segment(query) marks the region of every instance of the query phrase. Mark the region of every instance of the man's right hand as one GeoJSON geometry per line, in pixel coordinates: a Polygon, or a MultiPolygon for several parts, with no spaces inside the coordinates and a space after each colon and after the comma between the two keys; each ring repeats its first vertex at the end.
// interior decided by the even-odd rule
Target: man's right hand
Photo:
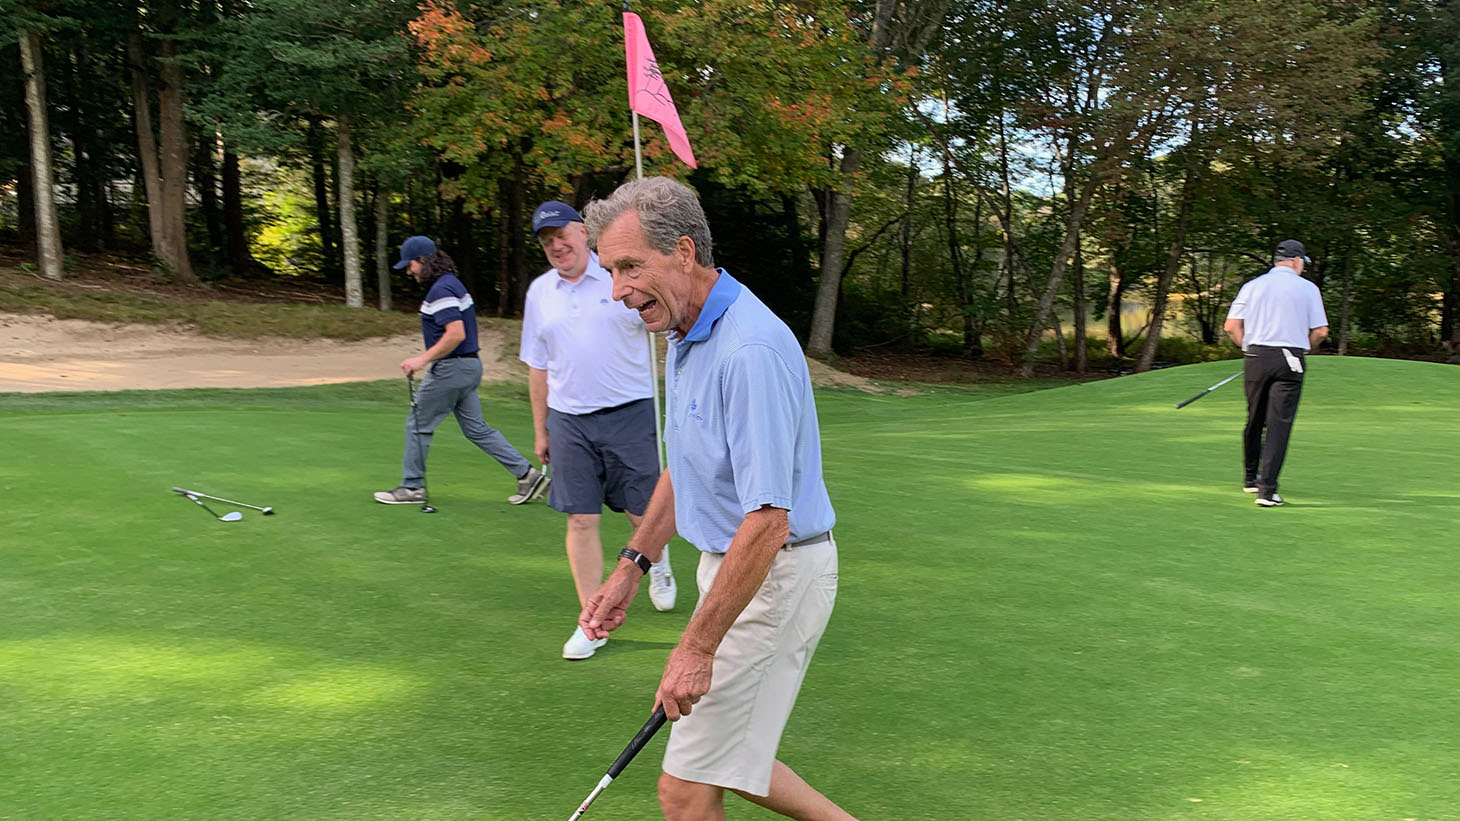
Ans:
{"type": "Polygon", "coordinates": [[[540,432],[535,434],[534,451],[539,463],[545,465],[550,464],[549,451],[549,435],[545,432],[540,432]]]}
{"type": "Polygon", "coordinates": [[[625,621],[628,607],[637,594],[643,574],[634,564],[622,559],[619,565],[597,591],[589,597],[580,615],[579,626],[590,640],[606,638],[625,621]]]}

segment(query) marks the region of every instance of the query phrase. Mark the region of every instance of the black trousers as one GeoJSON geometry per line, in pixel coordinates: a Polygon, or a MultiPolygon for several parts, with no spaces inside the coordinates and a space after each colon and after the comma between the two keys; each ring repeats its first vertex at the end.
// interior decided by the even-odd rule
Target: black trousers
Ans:
{"type": "MultiPolygon", "coordinates": [[[[1247,484],[1256,484],[1262,496],[1269,497],[1276,491],[1302,389],[1305,374],[1292,371],[1281,347],[1251,346],[1244,358],[1244,382],[1247,401],[1247,420],[1243,435],[1244,449],[1244,479],[1247,484]]],[[[1306,368],[1304,351],[1290,347],[1289,351],[1306,368]]]]}

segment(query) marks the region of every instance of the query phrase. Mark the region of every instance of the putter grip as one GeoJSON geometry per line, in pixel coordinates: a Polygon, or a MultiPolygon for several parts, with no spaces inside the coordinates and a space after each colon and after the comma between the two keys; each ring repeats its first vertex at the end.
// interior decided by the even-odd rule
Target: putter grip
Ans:
{"type": "Polygon", "coordinates": [[[1208,393],[1210,391],[1204,391],[1176,405],[1175,408],[1180,409],[1196,401],[1208,393]]]}
{"type": "Polygon", "coordinates": [[[612,778],[617,778],[639,752],[665,723],[666,716],[662,705],[651,716],[609,768],[606,774],[612,778]]]}

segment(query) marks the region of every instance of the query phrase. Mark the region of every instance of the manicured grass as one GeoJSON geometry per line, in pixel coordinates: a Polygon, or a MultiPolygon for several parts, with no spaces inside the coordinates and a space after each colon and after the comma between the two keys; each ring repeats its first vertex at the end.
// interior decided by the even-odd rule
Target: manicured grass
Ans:
{"type": "MultiPolygon", "coordinates": [[[[841,597],[780,751],[805,777],[864,819],[1385,819],[1454,817],[1460,794],[1454,776],[1460,568],[1451,556],[1460,519],[1460,369],[1421,363],[1315,357],[1281,488],[1289,506],[1261,511],[1240,488],[1241,387],[1235,382],[1180,412],[1171,406],[1233,371],[1233,363],[1213,363],[1008,397],[948,389],[911,397],[826,391],[819,398],[828,480],[840,517],[841,597]]],[[[647,714],[658,673],[690,610],[655,614],[641,595],[625,629],[592,661],[571,664],[556,657],[577,609],[561,548],[563,518],[542,506],[509,507],[510,478],[445,424],[431,458],[436,517],[368,501],[397,478],[405,388],[393,382],[305,389],[0,398],[0,481],[8,515],[0,546],[0,816],[50,818],[538,819],[567,817],[647,714]],[[279,515],[219,524],[166,489],[175,483],[278,508],[279,515]]],[[[601,797],[590,818],[652,818],[660,739],[601,797]]],[[[522,448],[531,440],[521,389],[489,387],[485,415],[522,448]]],[[[692,585],[693,551],[680,542],[674,554],[681,585],[692,585]]],[[[731,818],[772,817],[732,798],[731,818]]],[[[605,519],[609,550],[625,536],[623,522],[605,519]]]]}

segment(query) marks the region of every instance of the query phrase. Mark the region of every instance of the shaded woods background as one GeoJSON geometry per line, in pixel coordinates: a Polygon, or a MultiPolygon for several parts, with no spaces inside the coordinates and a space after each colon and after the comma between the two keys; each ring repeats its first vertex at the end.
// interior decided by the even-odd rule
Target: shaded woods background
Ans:
{"type": "MultiPolygon", "coordinates": [[[[681,176],[700,190],[716,234],[716,258],[788,319],[814,355],[923,349],[1014,364],[1133,368],[1230,354],[1217,344],[1226,306],[1242,281],[1262,271],[1278,239],[1304,239],[1329,306],[1334,351],[1453,358],[1460,346],[1460,3],[1449,0],[1371,5],[1341,0],[1126,2],[768,2],[709,0],[691,5],[637,2],[702,167],[693,173],[675,161],[656,126],[645,122],[646,172],[681,176]]],[[[0,0],[0,234],[45,275],[64,277],[80,252],[108,252],[148,261],[160,277],[187,282],[228,278],[330,282],[348,304],[391,307],[385,264],[407,232],[438,236],[487,310],[513,316],[542,260],[530,236],[529,211],[541,199],[601,196],[634,173],[618,3],[354,0],[225,0],[133,2],[0,0]],[[56,239],[45,241],[53,201],[56,239]]]]}

